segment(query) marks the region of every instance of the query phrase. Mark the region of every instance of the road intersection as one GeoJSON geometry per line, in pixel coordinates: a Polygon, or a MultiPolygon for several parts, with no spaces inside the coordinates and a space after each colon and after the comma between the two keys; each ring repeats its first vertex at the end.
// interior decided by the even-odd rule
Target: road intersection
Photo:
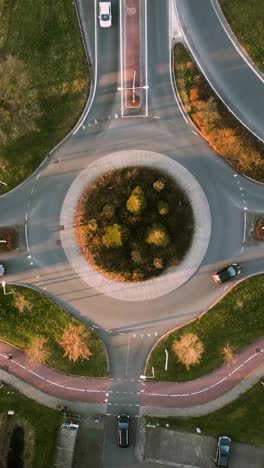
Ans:
{"type": "MultiPolygon", "coordinates": [[[[153,345],[165,332],[194,318],[216,301],[227,291],[225,286],[216,287],[210,279],[210,273],[216,265],[235,260],[243,263],[243,277],[263,272],[263,247],[249,243],[247,232],[247,214],[263,211],[263,186],[247,179],[236,173],[215,154],[183,115],[172,85],[171,68],[171,49],[173,28],[170,22],[170,10],[175,4],[161,0],[147,1],[147,23],[148,117],[122,118],[119,55],[120,46],[119,31],[119,4],[117,0],[112,1],[113,27],[106,32],[98,28],[96,0],[78,0],[76,5],[87,54],[92,65],[93,82],[90,96],[82,117],[71,134],[51,154],[37,171],[23,184],[1,198],[0,214],[3,225],[17,224],[24,226],[23,244],[24,250],[23,255],[8,258],[6,262],[8,283],[24,284],[42,291],[55,300],[67,311],[96,329],[106,345],[110,366],[110,380],[102,392],[107,393],[107,413],[113,415],[123,409],[138,416],[142,383],[139,377],[143,372],[147,356],[153,345]],[[207,252],[198,270],[184,285],[163,297],[153,300],[133,302],[118,300],[106,296],[82,280],[69,262],[62,247],[60,233],[65,229],[60,223],[61,209],[69,188],[77,177],[93,163],[108,155],[122,149],[152,151],[174,159],[193,175],[202,188],[208,201],[211,214],[211,237],[207,252]]],[[[207,30],[198,26],[194,27],[194,17],[186,15],[195,8],[193,1],[177,2],[177,9],[183,29],[188,28],[188,44],[194,31],[207,30]],[[190,30],[187,21],[192,21],[190,30]]],[[[245,119],[245,124],[262,138],[260,109],[253,116],[244,109],[252,109],[254,101],[258,107],[261,100],[251,100],[239,110],[244,117],[248,115],[252,126],[245,119]]],[[[109,418],[106,429],[105,460],[109,459],[109,453],[118,467],[118,454],[113,454],[113,419],[109,418]]],[[[208,69],[213,70],[199,41],[195,42],[195,46],[205,58],[208,69]]],[[[236,93],[228,96],[228,105],[236,109],[236,93]]],[[[135,462],[132,448],[128,453],[127,464],[135,462]]],[[[245,67],[245,86],[247,86],[247,73],[254,72],[245,67]]],[[[226,52],[230,45],[223,42],[226,52]]],[[[255,360],[263,360],[262,353],[255,360]]],[[[204,9],[208,1],[203,2],[204,9]]]]}

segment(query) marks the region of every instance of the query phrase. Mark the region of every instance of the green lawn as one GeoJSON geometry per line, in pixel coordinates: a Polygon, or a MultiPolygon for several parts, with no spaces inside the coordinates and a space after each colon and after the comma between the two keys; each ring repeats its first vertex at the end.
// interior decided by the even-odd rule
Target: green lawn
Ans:
{"type": "Polygon", "coordinates": [[[216,368],[221,366],[223,362],[220,351],[228,342],[236,354],[244,347],[255,341],[258,338],[264,335],[263,305],[264,299],[264,275],[259,275],[246,280],[233,288],[223,299],[199,318],[192,322],[172,332],[159,341],[153,349],[149,359],[146,374],[150,375],[152,366],[155,368],[155,380],[178,381],[185,381],[195,379],[207,374],[216,368]],[[200,365],[194,366],[188,370],[181,364],[177,360],[176,355],[171,351],[173,341],[189,331],[196,334],[203,343],[205,351],[202,357],[200,365]],[[165,347],[169,352],[168,371],[164,372],[165,356],[165,347]]]}
{"type": "Polygon", "coordinates": [[[225,106],[209,86],[206,80],[197,68],[190,55],[183,45],[178,43],[174,49],[174,71],[177,88],[185,110],[201,133],[206,139],[213,150],[219,154],[237,170],[245,175],[261,182],[264,182],[264,144],[255,137],[227,110],[225,106]]]}
{"type": "Polygon", "coordinates": [[[245,49],[261,71],[264,73],[264,39],[263,16],[263,2],[260,0],[220,0],[220,4],[227,19],[230,25],[241,44],[245,49]]]}
{"type": "Polygon", "coordinates": [[[159,423],[161,427],[165,427],[165,423],[169,423],[171,429],[182,431],[195,432],[197,427],[201,428],[203,434],[213,435],[217,437],[221,435],[226,434],[236,441],[258,445],[264,445],[264,436],[263,432],[264,420],[264,387],[258,383],[233,402],[227,405],[223,408],[217,411],[201,417],[175,418],[177,417],[163,418],[146,417],[147,422],[153,424],[159,423]]]}
{"type": "Polygon", "coordinates": [[[0,146],[0,180],[4,181],[9,186],[0,185],[0,193],[9,190],[21,182],[34,171],[49,152],[71,129],[76,122],[84,106],[89,86],[89,71],[82,43],[79,27],[72,0],[40,0],[32,2],[32,0],[0,0],[0,47],[2,56],[12,55],[24,62],[35,87],[38,91],[42,116],[38,122],[39,132],[34,132],[14,141],[6,146],[0,146]]]}
{"type": "MultiPolygon", "coordinates": [[[[34,290],[22,287],[12,287],[16,294],[3,295],[2,289],[0,293],[0,339],[3,339],[23,350],[27,348],[33,336],[40,336],[47,339],[47,346],[50,351],[50,357],[47,364],[57,369],[62,372],[73,374],[88,376],[105,376],[107,372],[106,356],[103,344],[100,338],[92,331],[90,332],[89,345],[92,355],[89,360],[83,360],[79,359],[74,363],[67,358],[63,357],[63,349],[55,342],[61,337],[66,326],[70,324],[80,324],[80,322],[73,318],[52,301],[34,290]]],[[[7,286],[7,291],[11,290],[11,286],[7,286]]]]}
{"type": "Polygon", "coordinates": [[[5,384],[0,390],[0,412],[7,411],[11,409],[15,411],[16,420],[34,432],[34,451],[33,468],[45,468],[53,466],[57,440],[59,428],[62,420],[62,415],[57,411],[47,408],[24,396],[11,386],[5,384]]]}

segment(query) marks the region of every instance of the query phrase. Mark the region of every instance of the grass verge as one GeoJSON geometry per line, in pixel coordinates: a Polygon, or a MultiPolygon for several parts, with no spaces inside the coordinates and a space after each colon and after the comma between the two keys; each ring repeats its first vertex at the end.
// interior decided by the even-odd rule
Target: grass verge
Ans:
{"type": "Polygon", "coordinates": [[[261,1],[257,0],[247,0],[247,3],[243,0],[220,0],[220,4],[222,8],[227,20],[242,46],[260,70],[264,73],[264,64],[263,60],[264,54],[264,40],[263,17],[263,5],[261,1]]]}
{"type": "Polygon", "coordinates": [[[73,2],[69,0],[39,0],[32,5],[32,0],[0,0],[0,24],[1,30],[0,41],[1,57],[14,56],[25,64],[30,81],[33,85],[33,90],[37,92],[42,116],[37,120],[38,131],[34,131],[5,145],[0,145],[0,180],[5,182],[8,186],[0,185],[1,193],[9,190],[20,183],[34,171],[49,152],[71,129],[76,122],[84,106],[89,85],[89,72],[73,2]]]}
{"type": "Polygon", "coordinates": [[[168,423],[171,429],[180,431],[195,432],[197,427],[201,428],[202,433],[217,437],[224,434],[228,435],[235,441],[259,445],[264,445],[264,436],[262,430],[264,423],[263,387],[259,382],[248,391],[233,402],[227,405],[223,408],[219,410],[204,416],[183,418],[179,417],[160,418],[152,417],[146,417],[147,423],[155,424],[159,423],[162,428],[168,423]]]}
{"type": "Polygon", "coordinates": [[[186,381],[195,379],[207,374],[224,363],[222,352],[223,347],[229,344],[234,353],[238,353],[242,348],[253,342],[258,338],[264,335],[263,306],[264,296],[264,275],[258,275],[242,282],[236,286],[218,303],[210,309],[203,315],[192,322],[170,333],[160,340],[153,349],[149,358],[147,368],[147,375],[151,375],[151,367],[155,367],[155,379],[167,381],[186,381]],[[197,335],[204,345],[204,353],[201,359],[200,365],[194,366],[187,370],[186,367],[178,362],[176,356],[172,351],[173,342],[186,333],[193,333],[197,335]],[[164,372],[165,356],[165,349],[167,349],[169,354],[168,365],[168,370],[164,372]]]}
{"type": "MultiPolygon", "coordinates": [[[[20,287],[12,287],[14,294],[6,295],[1,291],[0,296],[0,338],[16,346],[22,350],[26,350],[34,337],[43,337],[49,350],[48,365],[62,372],[72,374],[95,377],[104,377],[107,373],[107,367],[105,351],[101,339],[91,330],[89,330],[88,346],[92,354],[88,361],[79,359],[74,362],[63,356],[63,349],[57,342],[62,336],[65,329],[70,325],[80,325],[80,322],[65,312],[56,304],[49,299],[33,290],[18,286],[20,287]]],[[[8,285],[6,290],[11,291],[8,285]]]]}
{"type": "Polygon", "coordinates": [[[203,76],[196,67],[185,47],[181,44],[176,44],[174,51],[174,70],[177,88],[179,92],[185,110],[201,133],[207,140],[210,146],[235,168],[234,169],[251,178],[264,183],[264,144],[248,131],[227,109],[222,102],[214,93],[203,76]]]}
{"type": "Polygon", "coordinates": [[[33,431],[34,445],[33,464],[34,468],[44,468],[53,466],[57,440],[59,428],[61,423],[62,417],[60,413],[49,408],[45,407],[26,397],[20,393],[10,385],[5,384],[0,390],[0,413],[5,412],[11,409],[15,411],[15,417],[17,422],[30,429],[30,432],[33,431]]]}

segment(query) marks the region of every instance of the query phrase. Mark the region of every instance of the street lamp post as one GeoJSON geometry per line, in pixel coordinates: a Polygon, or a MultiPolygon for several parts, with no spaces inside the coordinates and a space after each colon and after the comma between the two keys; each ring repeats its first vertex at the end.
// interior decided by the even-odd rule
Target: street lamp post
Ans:
{"type": "Polygon", "coordinates": [[[2,281],[2,284],[4,295],[8,295],[13,293],[12,289],[11,291],[7,293],[6,290],[5,286],[6,288],[6,282],[4,281],[2,281]]]}
{"type": "Polygon", "coordinates": [[[167,349],[165,349],[165,353],[166,357],[165,362],[165,371],[167,371],[168,367],[168,353],[167,349]]]}

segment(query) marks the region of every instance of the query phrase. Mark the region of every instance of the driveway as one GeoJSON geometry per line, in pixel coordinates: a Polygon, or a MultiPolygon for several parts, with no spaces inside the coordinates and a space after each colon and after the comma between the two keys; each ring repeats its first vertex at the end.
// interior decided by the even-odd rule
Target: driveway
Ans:
{"type": "MultiPolygon", "coordinates": [[[[174,431],[157,427],[153,428],[148,427],[146,434],[146,440],[144,454],[144,463],[137,465],[143,467],[152,466],[157,468],[160,465],[169,467],[190,468],[213,468],[217,444],[217,438],[195,434],[174,431]]],[[[257,447],[253,445],[232,442],[232,451],[230,459],[229,468],[264,468],[264,447],[257,447]]]]}

